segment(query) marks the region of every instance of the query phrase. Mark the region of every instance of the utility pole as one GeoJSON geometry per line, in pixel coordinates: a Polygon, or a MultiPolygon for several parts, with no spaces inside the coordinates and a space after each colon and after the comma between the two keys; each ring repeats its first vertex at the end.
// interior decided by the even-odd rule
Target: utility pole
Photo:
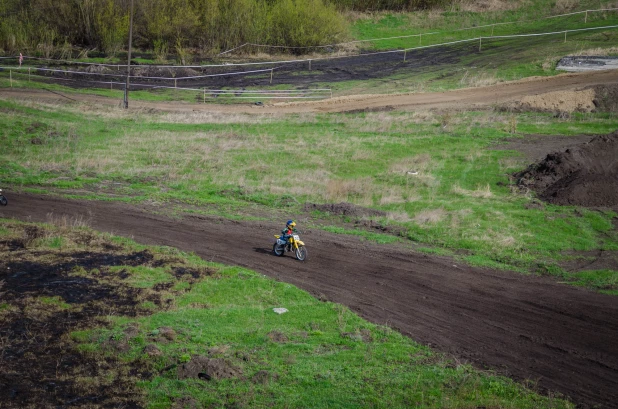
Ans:
{"type": "Polygon", "coordinates": [[[128,53],[127,70],[127,74],[125,87],[124,98],[124,108],[128,110],[128,97],[130,81],[130,66],[131,62],[132,40],[133,22],[134,0],[131,0],[130,7],[130,23],[129,36],[128,53]]]}

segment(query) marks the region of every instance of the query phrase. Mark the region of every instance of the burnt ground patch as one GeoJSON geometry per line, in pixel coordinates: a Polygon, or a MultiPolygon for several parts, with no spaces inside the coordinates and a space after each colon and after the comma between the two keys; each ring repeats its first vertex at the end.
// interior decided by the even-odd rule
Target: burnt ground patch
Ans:
{"type": "MultiPolygon", "coordinates": [[[[121,339],[111,339],[103,343],[101,354],[81,352],[78,343],[72,337],[73,332],[110,326],[107,316],[139,316],[152,313],[141,304],[148,300],[162,310],[170,304],[163,294],[168,294],[173,283],[160,283],[150,289],[134,288],[126,284],[127,276],[111,267],[126,266],[169,267],[175,277],[191,279],[190,283],[211,274],[210,270],[177,265],[178,259],[156,257],[148,250],[126,252],[115,244],[103,241],[90,244],[91,252],[80,249],[62,251],[37,245],[35,240],[46,235],[45,229],[31,225],[25,225],[21,235],[0,240],[0,401],[3,408],[83,407],[92,408],[142,408],[142,392],[135,387],[136,381],[150,377],[150,368],[147,362],[122,362],[116,356],[125,349],[136,333],[129,327],[121,339]],[[104,354],[105,349],[112,350],[117,354],[104,354]]],[[[78,242],[85,237],[92,242],[95,236],[76,231],[71,239],[78,242]]]]}
{"type": "MultiPolygon", "coordinates": [[[[131,84],[133,89],[141,89],[139,85],[147,85],[174,86],[175,81],[155,78],[187,77],[203,75],[219,75],[215,77],[181,80],[176,81],[179,87],[205,87],[215,89],[226,87],[238,88],[254,86],[266,87],[279,84],[291,84],[300,89],[308,88],[318,83],[378,79],[383,78],[388,81],[387,77],[398,74],[423,73],[434,72],[459,63],[462,58],[478,52],[478,45],[465,43],[456,45],[407,51],[404,62],[404,53],[400,51],[376,54],[366,52],[359,55],[340,58],[336,57],[320,60],[306,61],[290,63],[257,65],[249,66],[219,67],[175,71],[145,66],[135,66],[131,84]],[[224,75],[231,72],[247,72],[257,70],[269,70],[265,72],[245,75],[224,75]],[[270,70],[275,66],[272,84],[270,70]]],[[[116,81],[124,78],[125,72],[109,68],[99,72],[92,73],[84,80],[84,75],[57,73],[40,70],[36,74],[53,83],[55,78],[70,79],[72,81],[62,81],[63,85],[79,88],[101,87],[92,81],[109,82],[113,75],[118,75],[116,81]]]]}
{"type": "MultiPolygon", "coordinates": [[[[453,67],[470,70],[473,74],[477,68],[495,69],[505,62],[521,61],[523,64],[529,62],[528,50],[537,47],[545,47],[549,41],[562,42],[562,37],[550,38],[529,37],[513,39],[494,39],[484,38],[481,49],[478,41],[469,41],[455,44],[408,50],[405,54],[400,50],[393,50],[376,53],[372,50],[361,50],[361,54],[341,57],[331,54],[325,54],[318,60],[262,65],[257,61],[251,66],[228,66],[201,68],[184,68],[172,69],[135,64],[131,84],[132,90],[145,89],[139,85],[154,86],[205,87],[210,89],[254,87],[266,87],[279,84],[289,84],[299,89],[307,89],[319,84],[356,80],[375,80],[392,81],[392,76],[401,75],[440,73],[441,78],[454,75],[453,67]],[[192,77],[201,75],[218,75],[213,77],[174,80],[170,78],[192,77]],[[266,70],[244,75],[224,75],[229,73],[250,72],[257,70],[266,70]],[[270,70],[274,68],[272,83],[270,70]]],[[[53,83],[62,77],[62,84],[73,88],[89,88],[105,86],[95,81],[107,83],[111,80],[123,82],[126,74],[122,67],[88,67],[83,70],[89,73],[86,78],[83,74],[57,73],[39,70],[37,76],[53,83]]],[[[219,64],[222,62],[204,60],[201,64],[219,64]]],[[[283,60],[296,60],[295,56],[284,56],[283,60]]],[[[60,65],[52,68],[62,69],[69,68],[60,65]]],[[[420,44],[411,42],[410,48],[420,44]]]]}

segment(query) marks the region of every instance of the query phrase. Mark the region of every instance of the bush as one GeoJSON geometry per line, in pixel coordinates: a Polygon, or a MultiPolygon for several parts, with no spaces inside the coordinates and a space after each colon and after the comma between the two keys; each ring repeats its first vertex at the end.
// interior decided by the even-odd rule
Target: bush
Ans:
{"type": "MultiPolygon", "coordinates": [[[[328,0],[150,0],[146,1],[135,1],[134,26],[134,46],[144,49],[154,49],[160,56],[170,50],[200,49],[204,54],[215,53],[247,43],[255,43],[302,47],[342,41],[347,35],[347,25],[344,18],[328,0]]],[[[125,48],[128,41],[129,0],[5,0],[0,3],[0,15],[10,16],[0,20],[0,48],[10,53],[32,51],[42,47],[47,55],[54,47],[65,47],[67,43],[86,48],[96,48],[112,55],[125,48]]]]}

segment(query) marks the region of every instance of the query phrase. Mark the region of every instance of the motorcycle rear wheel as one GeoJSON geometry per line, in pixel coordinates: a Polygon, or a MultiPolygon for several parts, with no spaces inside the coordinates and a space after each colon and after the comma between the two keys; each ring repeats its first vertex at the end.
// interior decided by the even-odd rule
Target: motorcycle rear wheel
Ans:
{"type": "Polygon", "coordinates": [[[283,256],[285,252],[285,247],[276,243],[274,243],[273,246],[273,254],[277,256],[283,256]]]}
{"type": "Polygon", "coordinates": [[[0,205],[5,206],[8,204],[8,200],[2,195],[0,195],[0,205]]]}
{"type": "Polygon", "coordinates": [[[303,246],[302,246],[295,250],[295,252],[296,258],[301,261],[305,261],[307,259],[308,255],[307,249],[303,246]]]}

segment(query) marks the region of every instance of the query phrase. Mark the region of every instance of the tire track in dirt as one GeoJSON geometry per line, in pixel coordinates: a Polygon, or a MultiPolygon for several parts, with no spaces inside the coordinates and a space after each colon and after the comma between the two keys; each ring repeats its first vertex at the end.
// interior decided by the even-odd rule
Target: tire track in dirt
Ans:
{"type": "Polygon", "coordinates": [[[140,243],[172,246],[196,253],[205,259],[250,268],[273,278],[294,284],[320,298],[346,305],[370,321],[392,326],[415,340],[483,368],[489,368],[518,380],[531,380],[540,391],[554,391],[568,396],[583,408],[615,408],[618,397],[618,298],[559,284],[550,279],[460,265],[448,258],[418,254],[399,246],[386,246],[362,242],[353,237],[335,235],[321,231],[306,231],[303,235],[310,253],[308,262],[302,264],[291,257],[275,257],[270,254],[271,237],[281,227],[261,222],[240,222],[197,216],[176,220],[149,213],[138,207],[118,203],[70,200],[48,196],[13,194],[8,207],[0,209],[0,217],[14,217],[22,220],[45,221],[48,214],[88,217],[93,228],[133,238],[140,243]]]}

